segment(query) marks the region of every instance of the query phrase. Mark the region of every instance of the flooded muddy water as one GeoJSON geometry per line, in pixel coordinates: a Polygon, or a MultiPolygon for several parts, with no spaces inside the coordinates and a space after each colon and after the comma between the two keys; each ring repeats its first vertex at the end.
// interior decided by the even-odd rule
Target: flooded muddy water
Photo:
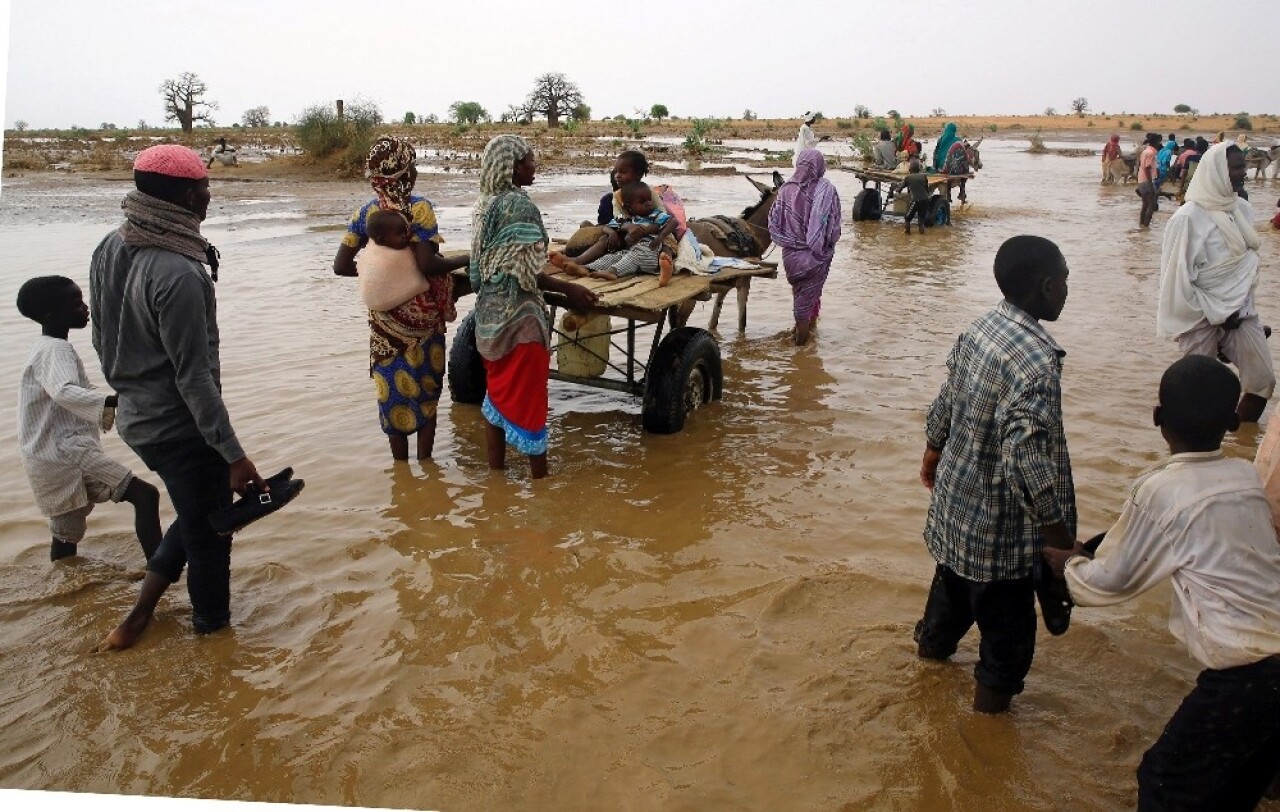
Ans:
{"type": "MultiPolygon", "coordinates": [[[[1134,805],[1136,764],[1191,685],[1198,668],[1167,631],[1168,587],[1111,610],[1078,610],[1065,637],[1041,636],[1027,687],[1006,717],[986,718],[969,711],[977,637],[970,635],[949,665],[917,660],[911,637],[934,566],[921,538],[928,496],[917,480],[925,417],[955,335],[999,300],[990,267],[999,243],[1017,233],[1041,234],[1059,243],[1071,268],[1069,300],[1052,333],[1066,349],[1064,407],[1084,537],[1107,528],[1134,476],[1165,453],[1150,417],[1158,378],[1177,350],[1154,336],[1155,285],[1166,203],[1149,232],[1136,230],[1139,202],[1131,187],[1099,187],[1097,159],[1025,154],[1025,141],[984,141],[981,171],[951,227],[905,237],[899,221],[845,223],[813,345],[797,349],[778,336],[790,326],[790,290],[783,279],[756,282],[745,332],[727,312],[719,331],[725,394],[671,437],[642,433],[636,397],[551,382],[551,478],[533,483],[521,458],[504,473],[486,469],[480,410],[444,399],[434,460],[393,465],[379,429],[366,363],[367,330],[354,281],[334,277],[329,267],[347,215],[368,196],[363,183],[223,183],[215,170],[207,235],[224,257],[218,288],[225,394],[240,441],[265,474],[291,464],[308,485],[296,504],[238,536],[232,561],[233,629],[202,640],[192,632],[184,585],[171,589],[141,645],[117,655],[90,652],[133,603],[141,562],[127,506],[100,506],[78,559],[50,565],[45,522],[34,509],[17,451],[14,404],[21,367],[37,330],[6,303],[0,317],[0,589],[0,787],[435,809],[1124,809],[1134,805]]],[[[117,221],[125,184],[69,175],[6,178],[0,203],[0,300],[10,304],[24,278],[59,272],[86,284],[90,251],[117,221]]],[[[541,178],[531,191],[554,235],[593,215],[607,179],[566,173],[541,178]]],[[[424,175],[418,190],[434,200],[448,247],[467,247],[475,177],[424,175]]],[[[737,212],[757,197],[744,178],[671,174],[693,215],[737,212]]],[[[1280,285],[1266,272],[1258,300],[1265,320],[1280,321],[1280,285]]],[[[1260,214],[1270,216],[1280,183],[1248,181],[1260,214]]],[[[1280,234],[1262,227],[1264,271],[1280,270],[1280,234]]],[[[87,330],[72,335],[94,381],[102,382],[87,330]]],[[[852,174],[831,170],[847,215],[858,185],[852,174]]],[[[1252,457],[1257,430],[1229,437],[1228,454],[1252,457]]],[[[114,433],[105,448],[156,482],[114,433]]],[[[689,323],[705,326],[710,306],[701,303],[689,323]]]]}

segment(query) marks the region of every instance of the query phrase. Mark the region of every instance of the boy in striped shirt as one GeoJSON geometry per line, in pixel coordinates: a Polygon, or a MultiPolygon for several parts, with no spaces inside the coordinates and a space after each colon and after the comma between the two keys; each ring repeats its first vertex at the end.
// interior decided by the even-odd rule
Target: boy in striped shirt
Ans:
{"type": "Polygon", "coordinates": [[[86,535],[87,517],[97,502],[130,502],[135,508],[135,532],[148,560],[161,541],[158,488],[134,476],[125,466],[103,453],[98,430],[111,428],[117,396],[100,394],[90,385],[79,356],[68,340],[69,331],[86,327],[90,315],[81,290],[69,277],[45,276],[26,281],[19,290],[16,304],[20,313],[41,325],[42,334],[32,349],[23,372],[19,392],[19,438],[23,461],[38,509],[49,518],[51,534],[50,558],[54,561],[76,555],[78,542],[86,535]]]}

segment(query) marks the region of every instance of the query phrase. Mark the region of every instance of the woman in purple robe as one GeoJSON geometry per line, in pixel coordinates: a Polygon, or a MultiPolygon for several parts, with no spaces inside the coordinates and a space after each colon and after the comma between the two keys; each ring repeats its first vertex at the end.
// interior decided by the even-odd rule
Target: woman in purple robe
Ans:
{"type": "Polygon", "coordinates": [[[817,149],[805,149],[798,156],[795,173],[780,189],[769,216],[768,227],[773,241],[782,247],[782,259],[787,279],[792,287],[795,324],[794,339],[797,346],[808,343],[812,326],[819,314],[822,291],[841,231],[841,212],[838,191],[824,176],[826,165],[824,156],[817,149]]]}

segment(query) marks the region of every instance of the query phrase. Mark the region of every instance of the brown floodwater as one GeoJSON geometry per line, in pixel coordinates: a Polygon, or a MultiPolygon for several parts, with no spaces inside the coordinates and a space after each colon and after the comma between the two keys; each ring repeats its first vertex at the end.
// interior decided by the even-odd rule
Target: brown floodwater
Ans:
{"type": "MultiPolygon", "coordinates": [[[[265,474],[291,464],[308,485],[296,503],[238,536],[232,566],[234,629],[202,639],[192,633],[184,583],[169,591],[145,640],[124,654],[91,653],[133,602],[141,563],[126,504],[100,506],[79,559],[50,565],[45,522],[33,507],[17,451],[13,401],[34,328],[9,303],[0,309],[0,576],[0,787],[435,809],[1123,809],[1134,805],[1136,764],[1190,687],[1199,668],[1167,632],[1168,587],[1111,610],[1078,610],[1065,637],[1040,636],[1034,667],[1010,714],[993,719],[970,712],[975,635],[947,665],[917,660],[911,638],[934,566],[921,538],[928,494],[917,482],[925,416],[954,336],[999,299],[990,271],[995,250],[1007,236],[1033,232],[1058,241],[1071,267],[1069,302],[1051,331],[1066,349],[1064,407],[1084,536],[1107,528],[1134,476],[1165,453],[1149,418],[1158,378],[1177,351],[1154,336],[1154,298],[1166,203],[1149,232],[1136,230],[1139,202],[1132,189],[1099,187],[1097,159],[1025,154],[1025,142],[988,140],[969,206],[948,228],[906,238],[896,221],[844,224],[814,344],[797,350],[778,336],[790,325],[790,290],[782,279],[755,284],[745,333],[727,313],[718,335],[724,360],[724,396],[670,437],[642,433],[636,397],[552,382],[550,478],[532,483],[523,458],[501,473],[486,469],[479,408],[443,401],[434,460],[393,465],[379,429],[366,365],[367,331],[354,282],[330,274],[341,223],[368,194],[362,183],[215,182],[206,233],[223,253],[219,301],[226,399],[241,442],[265,474]]],[[[5,179],[0,214],[5,246],[0,301],[11,303],[22,279],[60,272],[85,283],[91,249],[116,222],[125,184],[86,177],[32,176],[5,179]]],[[[531,191],[555,234],[594,214],[603,177],[544,175],[531,191]]],[[[419,190],[435,201],[450,247],[467,247],[474,175],[423,174],[419,190]]],[[[733,213],[755,198],[743,178],[670,174],[694,214],[733,213]]],[[[1280,321],[1280,287],[1265,273],[1258,301],[1264,317],[1280,321]]],[[[1249,181],[1260,215],[1270,216],[1280,183],[1249,181]]],[[[1276,270],[1280,235],[1262,227],[1264,270],[1276,270]]],[[[95,382],[102,380],[86,330],[72,336],[95,382]]],[[[1228,438],[1229,454],[1252,457],[1257,431],[1228,438]]],[[[156,483],[114,433],[105,447],[156,483]]],[[[848,210],[858,184],[849,173],[831,172],[848,210]]],[[[689,323],[705,326],[710,307],[700,304],[689,323]]]]}

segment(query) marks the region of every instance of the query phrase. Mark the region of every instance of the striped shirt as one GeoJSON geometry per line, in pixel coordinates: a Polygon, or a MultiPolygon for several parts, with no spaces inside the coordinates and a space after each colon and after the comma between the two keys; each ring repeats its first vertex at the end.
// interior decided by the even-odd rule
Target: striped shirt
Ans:
{"type": "Polygon", "coordinates": [[[83,508],[91,502],[85,487],[85,477],[113,487],[130,473],[123,465],[107,457],[101,448],[99,430],[104,421],[105,395],[90,386],[80,358],[68,340],[41,335],[31,350],[19,385],[18,437],[23,461],[37,506],[44,515],[55,516],[83,508]]]}
{"type": "Polygon", "coordinates": [[[937,561],[966,579],[982,582],[1029,576],[1035,557],[1043,547],[1042,526],[1062,521],[1073,538],[1077,529],[1073,480],[1062,420],[1060,381],[1064,352],[1035,318],[1004,300],[996,308],[972,324],[957,340],[947,360],[947,378],[928,413],[926,429],[929,446],[942,450],[924,534],[928,548],[937,561]]]}

